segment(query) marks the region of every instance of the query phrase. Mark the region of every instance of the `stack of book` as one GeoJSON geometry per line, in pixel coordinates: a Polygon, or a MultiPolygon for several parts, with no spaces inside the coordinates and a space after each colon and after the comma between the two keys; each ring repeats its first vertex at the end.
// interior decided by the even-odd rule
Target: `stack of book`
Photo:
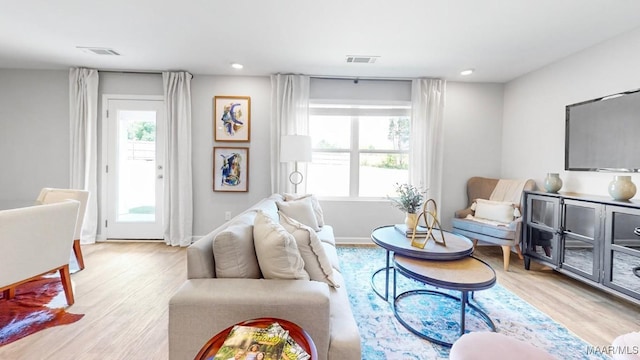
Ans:
{"type": "Polygon", "coordinates": [[[282,327],[279,323],[275,322],[266,328],[255,327],[238,325],[234,326],[215,356],[210,359],[215,360],[245,359],[260,360],[277,359],[280,360],[306,360],[310,359],[310,355],[293,339],[289,336],[289,332],[282,327]]]}
{"type": "MultiPolygon", "coordinates": [[[[412,237],[413,235],[413,229],[409,228],[404,224],[396,224],[394,226],[396,230],[403,234],[407,237],[412,237]]],[[[426,237],[428,232],[428,228],[423,226],[418,226],[415,230],[415,237],[426,237]]]]}

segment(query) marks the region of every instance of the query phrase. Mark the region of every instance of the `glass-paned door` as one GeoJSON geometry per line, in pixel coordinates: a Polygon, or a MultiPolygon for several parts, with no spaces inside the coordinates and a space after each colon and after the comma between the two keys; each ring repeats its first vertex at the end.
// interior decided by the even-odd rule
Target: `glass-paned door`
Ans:
{"type": "Polygon", "coordinates": [[[613,206],[607,206],[606,223],[606,234],[604,258],[604,285],[612,288],[638,299],[640,298],[640,210],[629,208],[613,206]]]}
{"type": "Polygon", "coordinates": [[[163,239],[163,179],[165,132],[164,127],[164,101],[158,100],[108,99],[107,126],[107,163],[105,167],[107,183],[107,211],[104,227],[107,239],[163,239]]]}

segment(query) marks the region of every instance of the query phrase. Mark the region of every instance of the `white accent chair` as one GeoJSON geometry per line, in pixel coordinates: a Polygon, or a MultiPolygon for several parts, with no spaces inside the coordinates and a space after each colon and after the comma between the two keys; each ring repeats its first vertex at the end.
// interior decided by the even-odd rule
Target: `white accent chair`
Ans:
{"type": "Polygon", "coordinates": [[[74,200],[64,202],[13,209],[0,211],[0,290],[6,300],[14,297],[16,287],[33,279],[51,272],[59,271],[67,302],[70,306],[74,303],[74,299],[69,270],[69,248],[72,244],[80,203],[74,200]]]}
{"type": "Polygon", "coordinates": [[[35,204],[47,204],[61,202],[70,199],[80,201],[80,207],[74,235],[73,250],[81,271],[85,267],[80,245],[81,232],[89,196],[89,192],[84,190],[70,189],[47,188],[43,188],[40,193],[35,204]]]}

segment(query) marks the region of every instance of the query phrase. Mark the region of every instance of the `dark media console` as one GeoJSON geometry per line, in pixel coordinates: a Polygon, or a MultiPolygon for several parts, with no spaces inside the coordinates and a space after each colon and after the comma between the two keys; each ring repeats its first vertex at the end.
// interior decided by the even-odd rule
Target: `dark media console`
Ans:
{"type": "Polygon", "coordinates": [[[522,246],[524,250],[525,268],[529,270],[531,260],[544,264],[559,272],[640,305],[640,280],[637,273],[640,266],[640,201],[617,201],[604,197],[565,193],[559,194],[531,191],[525,191],[525,202],[522,246]]]}

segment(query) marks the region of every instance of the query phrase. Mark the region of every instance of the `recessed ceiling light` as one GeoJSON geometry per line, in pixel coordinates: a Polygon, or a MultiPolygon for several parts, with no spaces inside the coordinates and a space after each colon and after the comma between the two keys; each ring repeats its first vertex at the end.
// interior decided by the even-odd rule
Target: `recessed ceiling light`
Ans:
{"type": "Polygon", "coordinates": [[[474,69],[466,69],[462,71],[461,70],[460,75],[464,76],[471,75],[474,71],[474,69]]]}
{"type": "Polygon", "coordinates": [[[232,67],[235,69],[242,69],[243,67],[243,65],[238,63],[232,63],[231,66],[232,67]]]}

